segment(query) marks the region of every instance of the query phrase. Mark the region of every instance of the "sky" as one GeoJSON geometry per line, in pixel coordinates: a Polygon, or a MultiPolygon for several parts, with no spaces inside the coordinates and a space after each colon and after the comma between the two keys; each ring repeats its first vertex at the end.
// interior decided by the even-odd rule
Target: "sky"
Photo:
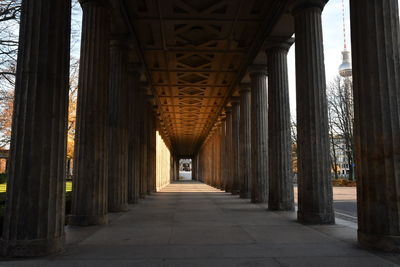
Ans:
{"type": "MultiPolygon", "coordinates": [[[[323,39],[324,45],[325,71],[327,85],[338,75],[338,69],[341,63],[342,59],[341,51],[343,51],[344,47],[342,0],[330,0],[326,5],[323,11],[322,16],[323,39]]],[[[296,93],[295,70],[295,45],[293,45],[289,51],[288,56],[289,91],[291,112],[292,116],[295,117],[296,111],[296,93]]],[[[344,6],[346,37],[347,49],[351,52],[350,29],[349,2],[348,0],[344,0],[344,6]]]]}

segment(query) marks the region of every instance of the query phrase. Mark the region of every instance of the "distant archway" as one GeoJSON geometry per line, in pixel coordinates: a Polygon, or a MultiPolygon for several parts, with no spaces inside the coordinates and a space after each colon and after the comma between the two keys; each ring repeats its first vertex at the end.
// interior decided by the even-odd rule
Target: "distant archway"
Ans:
{"type": "Polygon", "coordinates": [[[180,159],[179,162],[179,180],[192,180],[192,159],[180,159]]]}

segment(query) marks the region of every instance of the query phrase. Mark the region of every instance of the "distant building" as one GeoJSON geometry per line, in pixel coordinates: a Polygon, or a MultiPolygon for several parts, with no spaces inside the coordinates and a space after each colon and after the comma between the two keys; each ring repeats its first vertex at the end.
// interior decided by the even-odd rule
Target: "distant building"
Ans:
{"type": "Polygon", "coordinates": [[[179,164],[179,171],[191,171],[192,169],[192,160],[190,159],[180,159],[179,164]]]}
{"type": "Polygon", "coordinates": [[[345,139],[341,136],[334,136],[331,141],[330,143],[331,155],[333,164],[331,165],[334,165],[334,157],[336,157],[336,166],[332,166],[331,173],[332,171],[332,175],[334,175],[335,169],[334,170],[335,167],[339,177],[349,179],[350,169],[353,166],[349,166],[348,157],[345,139]]]}

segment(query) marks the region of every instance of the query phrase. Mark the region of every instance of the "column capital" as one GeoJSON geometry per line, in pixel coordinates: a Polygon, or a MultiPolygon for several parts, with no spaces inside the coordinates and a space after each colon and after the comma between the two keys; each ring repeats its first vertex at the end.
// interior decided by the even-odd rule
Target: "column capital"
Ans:
{"type": "Polygon", "coordinates": [[[267,65],[263,65],[262,64],[258,65],[253,65],[249,66],[248,71],[251,77],[255,75],[263,75],[267,76],[268,74],[267,69],[267,65]]]}
{"type": "Polygon", "coordinates": [[[144,70],[144,68],[142,64],[138,63],[129,63],[128,66],[128,71],[129,73],[133,73],[135,72],[140,75],[144,70]]]}
{"type": "Polygon", "coordinates": [[[231,97],[230,101],[229,101],[232,107],[232,108],[236,106],[238,103],[239,105],[240,99],[240,97],[234,96],[232,97],[231,97]]]}
{"type": "Polygon", "coordinates": [[[250,92],[251,90],[251,84],[249,83],[243,83],[239,84],[240,89],[239,92],[241,94],[246,92],[250,92]]]}
{"type": "Polygon", "coordinates": [[[292,14],[295,15],[302,10],[310,8],[317,8],[321,10],[322,11],[325,5],[328,1],[329,0],[292,0],[289,4],[289,9],[292,14]]]}
{"type": "Polygon", "coordinates": [[[147,101],[151,106],[152,109],[155,104],[155,97],[152,95],[146,95],[146,99],[147,101]]]}
{"type": "Polygon", "coordinates": [[[232,107],[231,106],[227,106],[223,109],[225,109],[225,113],[227,117],[230,113],[231,115],[232,109],[232,107]]]}
{"type": "Polygon", "coordinates": [[[81,6],[85,5],[86,4],[92,4],[105,6],[109,6],[109,2],[106,0],[78,0],[81,6]]]}
{"type": "Polygon", "coordinates": [[[288,37],[271,37],[266,40],[266,42],[265,49],[268,54],[268,51],[279,49],[279,50],[283,50],[287,53],[293,44],[295,40],[294,38],[288,37]]]}
{"type": "Polygon", "coordinates": [[[128,35],[123,34],[119,34],[117,35],[112,35],[110,39],[110,48],[114,48],[129,49],[129,40],[128,35]]]}

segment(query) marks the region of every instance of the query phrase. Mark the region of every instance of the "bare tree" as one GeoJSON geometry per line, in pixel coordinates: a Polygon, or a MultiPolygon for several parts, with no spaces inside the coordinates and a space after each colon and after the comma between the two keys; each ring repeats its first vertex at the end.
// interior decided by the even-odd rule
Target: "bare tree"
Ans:
{"type": "Polygon", "coordinates": [[[348,176],[350,180],[354,180],[354,153],[353,130],[354,113],[353,110],[352,83],[351,78],[343,78],[338,75],[328,87],[327,93],[329,116],[329,123],[332,160],[335,173],[337,168],[338,158],[339,155],[343,155],[347,163],[346,163],[349,170],[348,176]]]}
{"type": "Polygon", "coordinates": [[[2,94],[6,90],[12,90],[14,86],[16,66],[17,55],[18,47],[18,37],[19,23],[21,4],[21,0],[1,0],[0,3],[0,90],[2,94]]]}

